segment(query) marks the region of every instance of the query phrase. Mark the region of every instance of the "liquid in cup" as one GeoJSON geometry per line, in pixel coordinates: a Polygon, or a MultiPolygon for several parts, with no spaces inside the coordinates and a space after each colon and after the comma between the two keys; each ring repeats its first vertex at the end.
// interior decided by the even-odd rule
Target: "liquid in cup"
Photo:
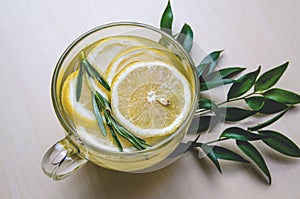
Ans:
{"type": "MultiPolygon", "coordinates": [[[[177,43],[171,45],[169,39],[165,34],[160,37],[167,40],[168,46],[160,44],[160,40],[154,40],[138,35],[121,34],[102,38],[89,43],[77,49],[60,70],[56,78],[54,95],[59,106],[56,110],[63,118],[63,123],[67,123],[65,128],[71,127],[69,134],[65,139],[57,143],[59,151],[48,151],[44,159],[52,164],[54,159],[59,159],[55,162],[66,164],[67,156],[74,167],[68,171],[61,166],[56,168],[54,173],[44,161],[44,172],[56,179],[65,177],[76,168],[80,167],[88,160],[108,169],[131,172],[142,172],[150,170],[167,157],[178,145],[186,134],[189,125],[196,108],[198,83],[192,63],[185,53],[177,43]],[[139,150],[116,132],[119,141],[122,146],[123,152],[121,152],[108,127],[107,120],[103,119],[107,135],[103,135],[96,118],[92,100],[93,91],[99,92],[111,105],[111,114],[118,124],[128,130],[136,136],[146,141],[147,145],[146,149],[139,150]],[[108,83],[110,90],[105,89],[102,84],[88,74],[88,69],[82,76],[82,86],[80,98],[76,99],[76,95],[81,64],[84,58],[108,83]]],[[[143,26],[138,28],[150,28],[143,26]]]]}

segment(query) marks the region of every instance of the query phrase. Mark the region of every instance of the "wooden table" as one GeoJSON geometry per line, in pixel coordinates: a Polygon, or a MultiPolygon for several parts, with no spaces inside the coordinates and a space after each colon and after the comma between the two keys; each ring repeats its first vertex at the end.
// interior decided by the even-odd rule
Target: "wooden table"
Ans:
{"type": "MultiPolygon", "coordinates": [[[[50,95],[51,78],[56,62],[63,51],[74,39],[84,32],[96,26],[114,21],[136,21],[158,26],[160,17],[167,1],[156,0],[150,1],[129,0],[125,1],[117,0],[88,0],[84,1],[74,0],[41,0],[3,0],[0,4],[0,83],[1,87],[0,122],[0,199],[38,198],[58,198],[71,199],[84,198],[131,199],[138,198],[147,199],[170,198],[174,199],[215,198],[300,198],[300,160],[285,157],[268,149],[262,145],[256,144],[264,155],[274,180],[271,186],[267,185],[262,174],[255,166],[222,161],[223,174],[219,173],[207,158],[198,159],[196,154],[188,153],[170,166],[155,172],[143,174],[130,174],[105,170],[90,163],[63,181],[53,181],[44,175],[40,167],[41,158],[50,145],[63,137],[64,131],[54,113],[50,95]]],[[[226,49],[219,66],[237,65],[246,66],[250,72],[262,65],[264,71],[290,60],[290,65],[278,86],[300,93],[299,81],[300,67],[300,19],[299,15],[300,1],[296,0],[226,0],[216,0],[212,1],[202,0],[173,0],[172,4],[175,15],[174,29],[179,30],[184,22],[188,22],[194,29],[196,43],[208,52],[218,49],[226,49]]],[[[299,121],[300,111],[298,107],[271,127],[285,134],[300,145],[299,121]]],[[[217,135],[221,132],[213,132],[217,135]]]]}

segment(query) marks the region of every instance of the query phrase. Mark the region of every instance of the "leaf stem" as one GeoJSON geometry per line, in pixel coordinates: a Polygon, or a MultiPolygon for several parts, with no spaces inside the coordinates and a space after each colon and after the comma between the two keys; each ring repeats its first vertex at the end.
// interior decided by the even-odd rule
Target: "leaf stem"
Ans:
{"type": "Polygon", "coordinates": [[[206,145],[218,142],[224,141],[230,139],[230,138],[225,137],[217,139],[218,140],[213,140],[208,142],[202,143],[196,141],[200,138],[200,135],[202,134],[199,134],[193,142],[191,146],[189,147],[192,148],[202,146],[202,144],[206,144],[206,145]]]}
{"type": "Polygon", "coordinates": [[[220,103],[216,105],[219,106],[224,105],[224,104],[232,102],[241,100],[245,100],[246,98],[251,96],[255,94],[259,94],[255,92],[253,92],[249,94],[242,97],[236,98],[231,99],[220,103]]]}
{"type": "MultiPolygon", "coordinates": [[[[219,106],[224,105],[224,104],[232,102],[241,100],[245,100],[246,98],[251,96],[255,94],[259,94],[258,92],[255,92],[251,93],[242,97],[236,98],[221,102],[221,103],[215,105],[219,106]]],[[[200,113],[204,114],[209,112],[212,111],[210,108],[204,108],[196,110],[195,114],[202,114],[200,113]]]]}
{"type": "MultiPolygon", "coordinates": [[[[84,53],[82,51],[81,55],[82,63],[87,62],[85,63],[87,68],[85,71],[85,78],[88,86],[92,94],[92,96],[94,111],[99,127],[103,135],[106,137],[107,133],[104,125],[107,125],[112,136],[114,141],[118,147],[119,151],[123,151],[122,145],[119,139],[116,134],[122,137],[132,144],[136,149],[141,150],[146,149],[146,147],[152,145],[147,144],[146,141],[136,136],[129,131],[117,122],[116,122],[114,118],[111,114],[111,106],[109,101],[98,91],[97,86],[94,81],[94,78],[87,73],[90,72],[88,67],[93,68],[92,72],[98,76],[102,78],[98,73],[96,74],[96,70],[86,61],[84,53]]],[[[102,83],[105,82],[102,86],[109,88],[109,86],[104,79],[101,79],[102,83]]],[[[99,82],[99,78],[95,78],[98,80],[99,82]]]]}
{"type": "Polygon", "coordinates": [[[220,139],[210,141],[205,143],[205,144],[209,145],[208,144],[216,143],[217,142],[224,141],[229,139],[231,138],[218,138],[220,139]]]}
{"type": "Polygon", "coordinates": [[[202,113],[203,114],[208,113],[212,111],[210,108],[206,108],[202,109],[198,109],[196,110],[195,115],[201,114],[202,113]]]}

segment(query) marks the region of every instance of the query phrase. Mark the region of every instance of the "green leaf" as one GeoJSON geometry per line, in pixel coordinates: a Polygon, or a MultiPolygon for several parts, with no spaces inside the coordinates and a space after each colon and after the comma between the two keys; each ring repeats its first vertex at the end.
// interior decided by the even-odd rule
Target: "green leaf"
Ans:
{"type": "Polygon", "coordinates": [[[167,5],[162,15],[160,22],[160,26],[161,30],[162,30],[172,36],[172,28],[173,18],[173,14],[171,6],[170,0],[169,0],[167,5]]]}
{"type": "Polygon", "coordinates": [[[111,106],[107,99],[100,93],[97,91],[95,91],[95,95],[98,101],[101,105],[103,108],[104,109],[111,111],[111,106]]]}
{"type": "Polygon", "coordinates": [[[99,83],[108,91],[110,91],[110,87],[107,82],[94,67],[85,59],[86,60],[82,60],[82,64],[83,62],[84,66],[85,64],[88,71],[89,72],[91,77],[96,78],[99,83]]]}
{"type": "Polygon", "coordinates": [[[196,67],[199,78],[201,76],[205,77],[211,73],[215,67],[223,50],[219,50],[221,51],[216,51],[212,52],[203,59],[197,67],[196,67]]]}
{"type": "Polygon", "coordinates": [[[146,148],[144,145],[145,144],[144,142],[140,142],[140,139],[136,139],[138,138],[130,133],[132,132],[130,132],[124,128],[116,125],[116,123],[114,123],[114,129],[117,133],[128,141],[136,148],[139,150],[142,150],[146,148]]]}
{"type": "Polygon", "coordinates": [[[257,111],[243,109],[235,107],[220,107],[219,109],[221,113],[221,118],[223,118],[227,121],[239,121],[251,116],[257,113],[257,111]]]}
{"type": "Polygon", "coordinates": [[[258,111],[263,108],[265,102],[263,97],[248,97],[250,98],[246,98],[245,100],[249,107],[253,110],[258,111]]]}
{"type": "Polygon", "coordinates": [[[208,90],[221,86],[228,84],[230,84],[236,82],[236,80],[230,79],[220,79],[218,80],[212,80],[204,82],[201,82],[200,85],[200,90],[201,92],[204,91],[208,90]]]}
{"type": "Polygon", "coordinates": [[[271,185],[271,175],[262,155],[259,152],[253,145],[246,141],[243,141],[237,140],[236,143],[240,150],[244,153],[256,163],[256,164],[261,170],[268,178],[269,185],[270,183],[271,185]]]}
{"type": "Polygon", "coordinates": [[[218,146],[209,146],[213,151],[214,152],[217,159],[221,159],[226,160],[235,161],[249,163],[249,161],[248,161],[238,154],[226,148],[218,146]]]}
{"type": "Polygon", "coordinates": [[[76,101],[78,102],[80,99],[81,94],[82,90],[83,76],[83,69],[82,65],[80,65],[78,74],[76,80],[76,101]]]}
{"type": "Polygon", "coordinates": [[[105,137],[107,134],[105,127],[105,126],[102,113],[101,114],[102,109],[101,111],[101,106],[99,107],[98,105],[96,96],[94,92],[92,92],[92,102],[93,108],[97,122],[101,132],[105,137]]]}
{"type": "Polygon", "coordinates": [[[207,81],[218,80],[226,78],[228,78],[232,77],[237,74],[243,71],[244,69],[245,71],[245,68],[237,67],[227,67],[229,68],[224,68],[217,71],[212,72],[206,79],[207,81]]]}
{"type": "Polygon", "coordinates": [[[269,120],[267,120],[267,121],[251,127],[248,127],[248,130],[255,131],[263,128],[270,125],[280,119],[291,107],[286,108],[283,112],[282,112],[277,115],[269,120]]]}
{"type": "Polygon", "coordinates": [[[270,147],[279,152],[288,156],[296,157],[300,157],[300,150],[298,146],[288,138],[280,133],[278,132],[273,131],[269,130],[266,130],[262,131],[258,131],[259,134],[264,136],[268,136],[269,138],[261,140],[270,147]]]}
{"type": "MultiPolygon", "coordinates": [[[[201,82],[201,79],[206,77],[207,75],[207,71],[208,71],[207,69],[210,65],[210,63],[205,63],[207,64],[201,64],[196,67],[196,69],[198,76],[200,79],[201,82]]],[[[203,81],[204,83],[204,80],[203,81]]]]}
{"type": "Polygon", "coordinates": [[[249,107],[253,109],[254,110],[258,110],[259,113],[266,114],[271,114],[280,112],[286,109],[287,107],[286,105],[276,101],[262,97],[258,96],[254,96],[256,97],[250,97],[245,99],[245,100],[249,107]]]}
{"type": "Polygon", "coordinates": [[[218,106],[213,102],[209,99],[205,98],[201,98],[200,96],[200,100],[198,102],[198,109],[206,110],[210,110],[214,112],[216,115],[217,116],[218,116],[219,110],[218,106]]]}
{"type": "Polygon", "coordinates": [[[120,152],[123,152],[123,148],[122,145],[119,140],[112,127],[110,126],[109,125],[109,129],[115,143],[117,145],[120,152]]]}
{"type": "Polygon", "coordinates": [[[259,67],[256,71],[248,73],[239,78],[235,84],[234,82],[229,91],[227,95],[227,100],[238,97],[244,94],[252,88],[258,75],[260,71],[261,67],[259,65],[259,67]]]}
{"type": "Polygon", "coordinates": [[[216,116],[201,116],[198,118],[194,118],[189,128],[188,132],[191,133],[198,133],[206,131],[215,127],[218,122],[218,120],[216,116]]]}
{"type": "Polygon", "coordinates": [[[220,71],[215,71],[218,72],[219,72],[220,76],[223,78],[231,77],[234,76],[239,73],[245,70],[247,68],[237,67],[227,67],[229,68],[225,68],[218,70],[220,71]]]}
{"type": "Polygon", "coordinates": [[[283,64],[264,73],[259,77],[255,84],[254,90],[257,91],[263,91],[268,89],[275,85],[278,81],[282,75],[285,71],[289,63],[290,62],[287,62],[283,64]]]}
{"type": "Polygon", "coordinates": [[[217,109],[217,105],[209,99],[205,98],[201,98],[201,96],[198,102],[198,110],[210,110],[213,108],[211,107],[216,107],[217,109]]]}
{"type": "MultiPolygon", "coordinates": [[[[230,79],[228,79],[228,78],[233,76],[238,73],[244,70],[246,68],[232,67],[230,68],[226,68],[216,71],[213,72],[206,77],[205,76],[201,76],[200,81],[200,91],[204,91],[221,86],[228,84],[230,84],[236,82],[236,80],[230,79]]],[[[204,66],[206,65],[201,65],[204,66]]]]}
{"type": "Polygon", "coordinates": [[[200,97],[199,101],[198,102],[198,109],[203,109],[207,110],[205,109],[209,109],[213,106],[211,105],[214,104],[210,99],[200,97]]]}
{"type": "Polygon", "coordinates": [[[93,78],[92,74],[90,72],[86,63],[82,61],[81,64],[82,67],[88,76],[89,77],[93,78]]]}
{"type": "Polygon", "coordinates": [[[297,94],[290,91],[285,90],[277,88],[273,88],[263,93],[263,96],[266,98],[271,99],[284,104],[295,104],[300,103],[300,95],[297,94]]]}
{"type": "Polygon", "coordinates": [[[191,28],[188,24],[184,24],[184,25],[181,30],[176,39],[178,41],[183,45],[184,49],[188,52],[192,49],[193,41],[193,32],[191,28]]]}
{"type": "Polygon", "coordinates": [[[249,141],[258,140],[266,138],[267,137],[256,134],[250,132],[245,130],[238,127],[232,127],[225,129],[221,135],[220,134],[220,138],[224,137],[226,138],[230,138],[243,141],[249,141]]]}
{"type": "Polygon", "coordinates": [[[222,173],[220,165],[216,155],[212,149],[207,145],[206,144],[202,144],[201,149],[207,154],[208,158],[212,161],[219,171],[221,173],[222,173]]]}
{"type": "Polygon", "coordinates": [[[120,131],[121,131],[126,134],[127,138],[130,138],[132,142],[132,143],[136,148],[137,146],[141,148],[139,149],[142,150],[146,148],[145,146],[147,145],[148,146],[152,146],[147,144],[146,145],[146,141],[138,137],[133,134],[128,130],[122,126],[119,127],[120,131]]]}

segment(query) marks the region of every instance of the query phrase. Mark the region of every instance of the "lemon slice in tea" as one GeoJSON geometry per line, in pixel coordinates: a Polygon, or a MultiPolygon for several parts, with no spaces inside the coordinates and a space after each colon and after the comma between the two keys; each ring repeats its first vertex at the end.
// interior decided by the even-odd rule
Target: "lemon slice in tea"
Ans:
{"type": "Polygon", "coordinates": [[[111,84],[114,77],[117,73],[121,71],[124,67],[133,62],[140,61],[138,62],[153,61],[160,61],[167,62],[171,63],[171,62],[167,56],[158,49],[154,48],[140,46],[138,47],[134,47],[130,48],[125,51],[124,51],[114,58],[108,68],[106,74],[106,79],[109,84],[111,84]]]}
{"type": "MultiPolygon", "coordinates": [[[[111,134],[107,132],[107,136],[103,136],[99,129],[93,109],[92,105],[91,96],[91,91],[88,86],[86,81],[83,81],[82,93],[79,101],[76,101],[76,82],[78,74],[78,70],[69,75],[64,82],[63,85],[61,97],[63,107],[66,113],[73,121],[77,129],[77,133],[81,139],[83,139],[93,145],[103,148],[109,149],[114,151],[118,151],[118,149],[114,142],[111,134]]],[[[108,99],[108,92],[103,88],[96,82],[90,78],[90,85],[106,98],[108,99]]],[[[123,147],[124,151],[130,151],[135,149],[130,143],[121,136],[117,135],[117,136],[123,147]]],[[[106,126],[106,131],[109,132],[108,126],[106,126]]]]}
{"type": "MultiPolygon", "coordinates": [[[[95,127],[97,126],[97,122],[94,114],[91,99],[91,91],[86,82],[87,81],[83,81],[83,85],[80,99],[78,102],[76,99],[76,83],[78,74],[78,70],[69,75],[66,79],[63,84],[61,96],[61,99],[63,107],[68,116],[70,116],[72,120],[73,119],[76,124],[82,125],[88,127],[95,127]]],[[[98,83],[93,80],[90,81],[91,86],[95,89],[105,97],[108,98],[107,92],[99,86],[98,87],[98,83]]]]}
{"type": "Polygon", "coordinates": [[[114,77],[111,88],[111,97],[112,113],[119,122],[136,135],[144,138],[149,137],[155,137],[169,135],[176,131],[186,117],[190,109],[192,95],[190,85],[187,79],[173,66],[161,61],[153,61],[151,62],[135,62],[127,66],[114,77]]]}
{"type": "Polygon", "coordinates": [[[118,54],[127,49],[134,46],[145,46],[142,42],[138,40],[133,37],[127,36],[115,36],[111,37],[105,38],[96,43],[96,44],[88,54],[87,59],[92,65],[98,69],[101,74],[105,74],[104,73],[107,69],[107,68],[110,63],[118,54]]]}

